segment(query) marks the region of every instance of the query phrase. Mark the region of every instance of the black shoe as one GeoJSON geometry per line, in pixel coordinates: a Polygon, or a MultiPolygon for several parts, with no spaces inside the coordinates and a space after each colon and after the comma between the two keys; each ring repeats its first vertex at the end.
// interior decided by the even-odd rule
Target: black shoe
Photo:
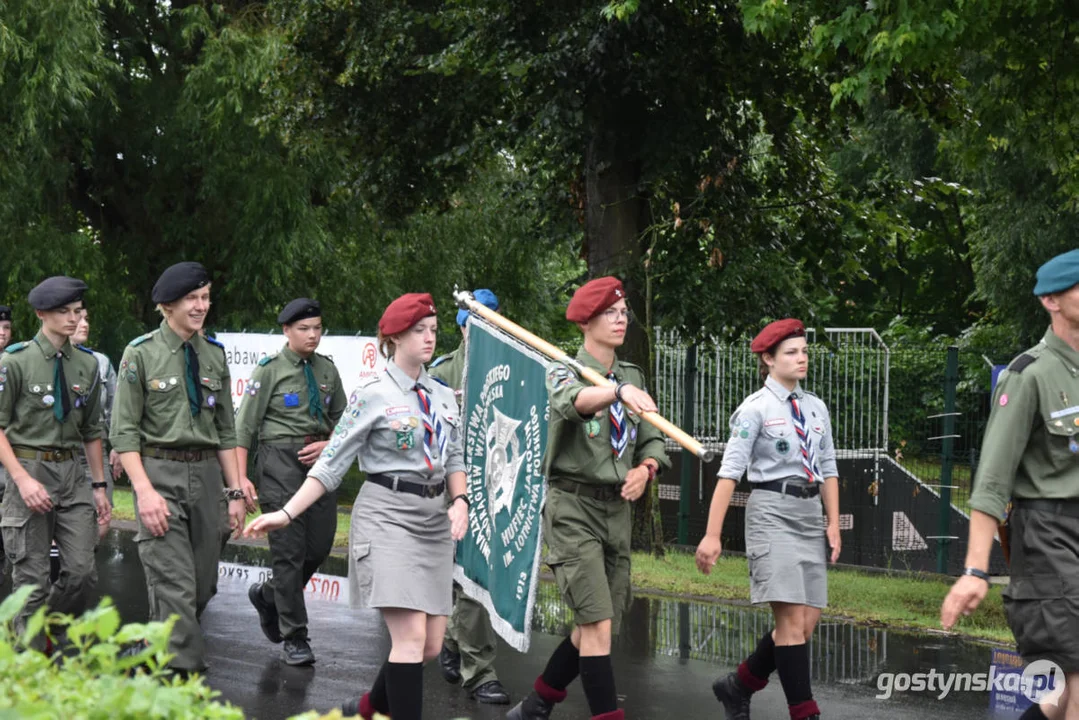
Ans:
{"type": "Polygon", "coordinates": [[[282,660],[287,664],[293,666],[301,666],[310,665],[315,662],[315,657],[307,639],[303,637],[291,637],[285,640],[281,653],[282,660]]]}
{"type": "Polygon", "coordinates": [[[554,703],[550,703],[541,697],[533,690],[524,700],[510,710],[505,717],[505,720],[548,720],[554,708],[554,703]]]}
{"type": "Polygon", "coordinates": [[[359,707],[360,699],[356,698],[345,701],[340,707],[341,713],[345,718],[359,716],[359,707]]]}
{"type": "Polygon", "coordinates": [[[726,720],[750,720],[750,704],[752,693],[739,679],[736,673],[733,672],[716,680],[713,684],[712,689],[717,699],[723,704],[726,714],[726,720]]]}
{"type": "Polygon", "coordinates": [[[451,651],[444,644],[438,657],[439,664],[443,678],[448,682],[455,685],[461,683],[461,675],[460,671],[461,657],[459,653],[451,651]]]}
{"type": "Polygon", "coordinates": [[[262,583],[257,583],[250,586],[248,592],[249,600],[256,610],[259,616],[260,625],[264,634],[271,643],[281,643],[283,639],[278,624],[278,613],[275,605],[266,602],[262,595],[262,583]]]}
{"type": "Polygon", "coordinates": [[[504,705],[509,704],[510,700],[508,693],[500,682],[496,679],[482,684],[471,691],[470,696],[475,701],[486,704],[504,705]]]}

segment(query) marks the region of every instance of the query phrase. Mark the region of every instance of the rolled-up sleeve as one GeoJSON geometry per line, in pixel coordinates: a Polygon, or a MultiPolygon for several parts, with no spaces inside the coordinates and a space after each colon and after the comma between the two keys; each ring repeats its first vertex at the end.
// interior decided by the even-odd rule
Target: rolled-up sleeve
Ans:
{"type": "MultiPolygon", "coordinates": [[[[366,443],[368,434],[378,418],[378,413],[367,393],[361,388],[354,393],[348,405],[334,429],[331,439],[308,474],[323,484],[329,492],[337,490],[349,468],[366,443]]],[[[463,466],[463,452],[458,441],[459,456],[463,466]]]]}
{"type": "Polygon", "coordinates": [[[717,473],[719,477],[736,480],[740,480],[747,470],[750,462],[754,445],[760,432],[762,422],[760,413],[752,403],[744,402],[732,415],[730,422],[731,435],[728,440],[720,469],[717,473]]]}
{"type": "Polygon", "coordinates": [[[982,453],[977,469],[969,502],[970,508],[1002,520],[1008,503],[1011,499],[1020,462],[1039,412],[1037,381],[1030,375],[1005,371],[999,378],[982,444],[982,453]]]}
{"type": "Polygon", "coordinates": [[[551,412],[568,421],[582,424],[592,417],[581,417],[574,404],[578,395],[586,386],[571,369],[562,363],[552,362],[546,366],[546,385],[548,392],[551,412]]]}

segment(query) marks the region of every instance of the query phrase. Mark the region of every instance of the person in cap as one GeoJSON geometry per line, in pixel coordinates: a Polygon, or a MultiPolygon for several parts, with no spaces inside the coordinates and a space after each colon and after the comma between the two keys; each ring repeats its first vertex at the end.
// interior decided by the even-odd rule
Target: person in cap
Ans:
{"type": "MultiPolygon", "coordinates": [[[[486,610],[483,605],[464,593],[458,584],[454,583],[454,609],[447,627],[439,662],[443,677],[452,684],[460,683],[472,699],[485,704],[508,704],[510,699],[504,687],[498,679],[494,666],[497,646],[497,638],[486,610]]],[[[453,390],[460,404],[462,397],[464,362],[467,355],[468,320],[470,313],[465,308],[457,311],[456,322],[462,334],[462,343],[458,348],[438,358],[429,367],[430,376],[453,390]]],[[[473,292],[474,300],[493,310],[499,310],[499,301],[490,289],[478,289],[473,292]]]]}
{"type": "Polygon", "coordinates": [[[226,526],[240,531],[247,511],[254,510],[254,488],[243,484],[238,470],[230,377],[223,346],[201,334],[210,305],[210,279],[204,266],[194,262],[183,262],[166,268],[153,287],[152,298],[164,318],[158,328],[131,341],[122,357],[109,437],[135,492],[137,528],[136,541],[148,588],[150,620],[163,621],[178,615],[169,640],[170,668],[181,675],[206,669],[205,646],[198,619],[216,590],[219,557],[226,526]]]}
{"type": "Polygon", "coordinates": [[[820,711],[812,695],[807,643],[827,602],[826,553],[825,540],[831,548],[830,561],[836,563],[842,547],[839,528],[838,475],[829,414],[824,402],[801,386],[808,369],[808,350],[803,323],[793,318],[769,323],[753,340],[749,349],[756,354],[762,388],[745,399],[730,418],[731,431],[711,502],[706,532],[696,551],[696,563],[701,572],[709,574],[721,552],[721,529],[735,486],[746,473],[752,488],[745,512],[745,540],[750,572],[751,601],[755,604],[770,603],[776,626],[763,634],[755,651],[732,672],[713,683],[713,692],[724,706],[728,720],[748,720],[752,694],[764,688],[773,670],[778,672],[792,720],[819,717],[820,711]],[[822,525],[822,500],[827,523],[822,525]]]}
{"type": "Polygon", "coordinates": [[[566,320],[576,323],[585,338],[576,360],[612,380],[612,385],[597,388],[584,382],[566,364],[554,362],[546,368],[550,410],[548,441],[544,463],[549,489],[543,513],[543,535],[548,547],[547,563],[552,569],[565,603],[575,612],[576,628],[555,650],[529,695],[508,713],[507,718],[525,720],[550,717],[555,705],[566,697],[566,688],[579,674],[593,719],[621,720],[610,653],[612,636],[618,633],[622,617],[630,602],[630,557],[632,502],[641,497],[661,469],[669,467],[662,433],[641,418],[640,413],[656,411],[656,404],[644,389],[645,376],[641,368],[618,358],[616,351],[623,344],[630,320],[623,284],[613,276],[591,280],[576,291],[567,308],[566,320]]]}
{"type": "MultiPolygon", "coordinates": [[[[16,632],[23,633],[28,618],[44,603],[50,611],[79,614],[85,609],[87,594],[93,584],[93,552],[97,538],[96,523],[108,524],[111,515],[103,477],[101,408],[97,364],[91,353],[72,346],[70,340],[79,322],[86,285],[80,280],[57,275],[42,282],[29,293],[29,302],[42,324],[34,339],[8,346],[0,359],[0,460],[6,472],[1,528],[15,589],[27,585],[36,586],[14,621],[16,632]],[[55,540],[59,551],[59,573],[55,582],[50,582],[50,547],[55,540]],[[82,449],[91,461],[92,483],[87,481],[76,453],[82,449]]],[[[39,634],[31,643],[39,647],[45,642],[39,634]]]]}
{"type": "Polygon", "coordinates": [[[323,451],[301,488],[277,511],[259,516],[248,525],[244,534],[250,536],[287,527],[326,493],[337,489],[350,466],[356,459],[367,474],[352,510],[350,539],[350,600],[354,605],[380,609],[391,638],[391,650],[368,693],[343,705],[344,715],[358,714],[369,720],[377,712],[397,720],[420,719],[423,705],[423,664],[438,656],[452,602],[453,541],[464,536],[468,515],[461,417],[452,391],[429,376],[424,367],[433,355],[437,330],[435,304],[428,293],[409,293],[390,303],[379,321],[379,349],[389,360],[385,371],[355,390],[328,446],[323,451]],[[447,512],[446,492],[451,498],[447,512]]]}
{"type": "MultiPolygon", "coordinates": [[[[111,410],[116,391],[117,377],[115,369],[110,359],[104,354],[93,350],[87,347],[90,333],[89,312],[84,308],[76,331],[71,340],[78,348],[91,352],[98,364],[99,388],[101,399],[102,420],[105,433],[102,439],[104,451],[109,450],[108,455],[104,462],[103,476],[107,484],[106,493],[111,507],[113,503],[113,492],[114,480],[118,478],[121,470],[118,452],[109,449],[107,432],[111,421],[111,410]]],[[[103,536],[108,529],[108,525],[99,525],[99,535],[103,536]]],[[[86,473],[88,480],[92,477],[87,462],[86,473]]],[[[88,462],[84,453],[81,460],[88,462]]]]}
{"type": "Polygon", "coordinates": [[[12,324],[12,320],[11,307],[4,305],[0,305],[0,351],[3,351],[10,342],[11,338],[12,324]]]}
{"type": "Polygon", "coordinates": [[[1016,357],[998,379],[970,499],[971,514],[965,569],[943,602],[940,622],[949,630],[962,615],[970,615],[984,599],[989,588],[988,563],[998,525],[1010,501],[1010,581],[1003,593],[1006,615],[1024,663],[1056,663],[1057,677],[1047,672],[1039,695],[1054,701],[1035,703],[1022,716],[1023,720],[1079,716],[1079,651],[1074,628],[1079,627],[1079,249],[1055,256],[1038,269],[1033,293],[1049,315],[1051,324],[1038,344],[1016,357]]]}
{"type": "MultiPolygon", "coordinates": [[[[287,304],[277,317],[287,341],[279,352],[261,359],[247,381],[237,420],[237,452],[239,468],[246,475],[249,451],[256,448],[256,472],[259,503],[264,513],[276,512],[301,488],[309,470],[324,449],[347,404],[341,377],[331,358],[316,352],[323,334],[322,311],[318,301],[300,297],[287,304]]],[[[249,587],[249,599],[257,611],[264,634],[273,643],[284,643],[280,657],[288,665],[308,665],[316,661],[309,643],[304,588],[331,550],[337,526],[337,492],[327,492],[304,514],[284,528],[268,534],[273,572],[272,579],[249,587]]]]}

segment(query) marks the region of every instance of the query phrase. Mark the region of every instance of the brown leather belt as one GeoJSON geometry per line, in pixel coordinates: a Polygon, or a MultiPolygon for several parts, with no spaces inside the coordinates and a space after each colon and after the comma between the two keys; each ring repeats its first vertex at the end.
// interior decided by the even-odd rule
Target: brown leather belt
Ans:
{"type": "Polygon", "coordinates": [[[147,457],[182,462],[199,462],[216,456],[216,450],[199,450],[177,449],[154,447],[147,446],[142,449],[141,455],[147,457]]]}
{"type": "Polygon", "coordinates": [[[623,500],[621,495],[624,483],[610,484],[587,484],[561,479],[553,479],[549,481],[549,486],[566,492],[603,501],[623,500]]]}
{"type": "Polygon", "coordinates": [[[278,446],[292,446],[301,445],[305,446],[317,442],[325,441],[329,439],[329,435],[308,435],[304,436],[284,437],[275,438],[271,440],[267,440],[265,444],[278,446]]]}
{"type": "Polygon", "coordinates": [[[74,458],[73,451],[69,449],[48,449],[40,450],[22,447],[12,447],[13,451],[16,458],[52,462],[63,462],[74,458]]]}

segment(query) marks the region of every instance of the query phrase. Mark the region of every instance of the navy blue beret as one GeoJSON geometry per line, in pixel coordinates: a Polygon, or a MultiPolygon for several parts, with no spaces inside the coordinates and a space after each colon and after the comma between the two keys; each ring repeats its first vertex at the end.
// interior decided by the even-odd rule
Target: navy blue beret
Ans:
{"type": "Polygon", "coordinates": [[[277,324],[290,324],[301,320],[318,317],[321,317],[321,308],[319,303],[315,300],[307,298],[297,298],[286,305],[277,318],[277,324]]]}
{"type": "Polygon", "coordinates": [[[154,303],[168,303],[176,301],[194,290],[210,284],[210,278],[204,266],[199,263],[187,261],[175,264],[165,270],[154,285],[151,298],[154,303]]]}
{"type": "Polygon", "coordinates": [[[10,306],[0,305],[0,321],[11,321],[12,318],[10,306]]]}
{"type": "Polygon", "coordinates": [[[52,310],[81,300],[88,287],[83,281],[65,276],[53,276],[43,281],[31,290],[28,296],[29,303],[36,310],[52,310]]]}

